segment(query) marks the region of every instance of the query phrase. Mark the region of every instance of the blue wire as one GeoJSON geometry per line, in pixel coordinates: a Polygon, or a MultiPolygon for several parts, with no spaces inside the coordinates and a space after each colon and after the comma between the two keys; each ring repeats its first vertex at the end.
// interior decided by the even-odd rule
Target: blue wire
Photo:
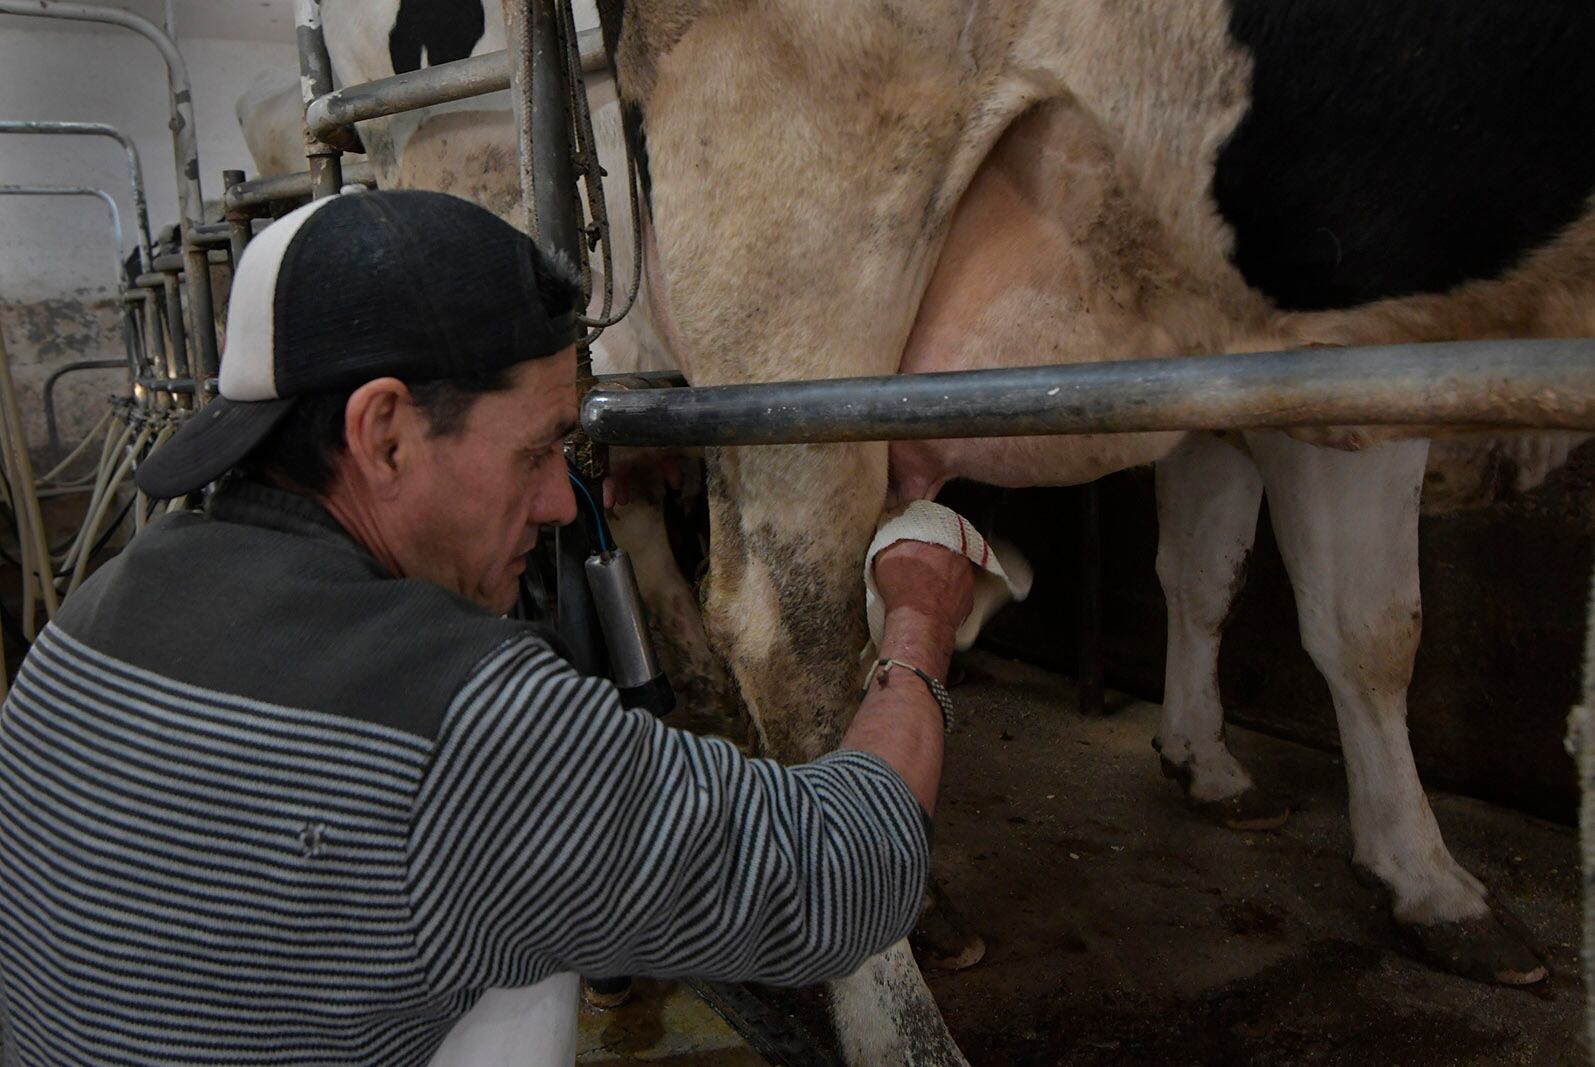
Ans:
{"type": "Polygon", "coordinates": [[[606,552],[613,548],[613,542],[608,539],[607,528],[600,509],[592,495],[583,482],[572,473],[567,471],[569,479],[587,501],[594,515],[601,549],[606,552]]]}

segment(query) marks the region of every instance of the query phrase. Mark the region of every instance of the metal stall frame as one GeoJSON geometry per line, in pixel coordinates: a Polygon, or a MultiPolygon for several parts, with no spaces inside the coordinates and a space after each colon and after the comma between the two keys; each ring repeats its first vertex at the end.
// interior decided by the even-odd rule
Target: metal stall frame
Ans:
{"type": "Polygon", "coordinates": [[[21,134],[101,136],[116,140],[123,148],[128,158],[129,178],[142,270],[149,271],[151,259],[151,232],[149,226],[146,192],[140,156],[133,140],[114,126],[102,123],[63,121],[0,120],[0,134],[21,134]]]}
{"type": "MultiPolygon", "coordinates": [[[[116,140],[125,151],[128,162],[130,193],[134,209],[140,274],[152,271],[153,255],[147,208],[147,196],[140,156],[133,140],[114,126],[102,123],[65,121],[0,120],[0,134],[87,136],[100,136],[116,140]]],[[[126,287],[132,279],[122,278],[120,240],[118,236],[118,267],[119,289],[130,313],[134,303],[143,305],[137,332],[142,342],[143,365],[133,374],[134,381],[159,378],[154,363],[156,352],[166,352],[166,379],[181,378],[177,354],[166,346],[161,333],[161,306],[149,288],[139,288],[136,293],[126,287]]],[[[60,446],[53,402],[53,388],[61,376],[80,370],[95,369],[107,363],[102,360],[76,362],[60,369],[47,380],[44,395],[46,420],[52,455],[60,446]]],[[[157,391],[157,397],[163,402],[171,402],[157,391]]]]}
{"type": "MultiPolygon", "coordinates": [[[[142,367],[138,352],[139,345],[136,330],[132,324],[125,297],[127,293],[123,267],[123,231],[119,208],[114,197],[104,190],[95,187],[64,185],[0,185],[0,196],[49,196],[70,197],[83,196],[97,198],[107,207],[112,231],[113,250],[112,254],[115,283],[114,292],[121,307],[126,359],[130,381],[135,382],[141,377],[142,367]]],[[[47,422],[50,427],[52,451],[59,445],[54,426],[54,411],[47,406],[47,422]]],[[[62,372],[68,372],[74,369],[91,369],[89,365],[107,361],[83,361],[78,364],[73,364],[52,376],[52,382],[62,372]]],[[[122,362],[118,361],[112,365],[121,366],[122,362]]]]}
{"type": "MultiPolygon", "coordinates": [[[[198,345],[200,380],[215,378],[219,364],[212,295],[205,251],[199,237],[203,222],[203,202],[191,84],[185,62],[171,36],[141,16],[120,9],[43,0],[0,0],[0,14],[102,23],[128,29],[146,38],[157,48],[167,66],[171,127],[183,236],[182,247],[192,323],[189,329],[198,345]]],[[[194,392],[196,405],[204,402],[204,389],[194,392]]]]}

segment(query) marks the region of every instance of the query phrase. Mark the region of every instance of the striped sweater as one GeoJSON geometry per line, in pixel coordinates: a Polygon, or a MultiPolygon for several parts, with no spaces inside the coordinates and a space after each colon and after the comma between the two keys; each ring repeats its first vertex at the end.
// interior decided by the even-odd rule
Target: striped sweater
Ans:
{"type": "Polygon", "coordinates": [[[667,729],[641,712],[622,710],[609,682],[576,675],[535,629],[489,615],[431,584],[390,578],[312,503],[252,485],[220,495],[209,518],[174,515],[156,524],[76,595],[34,646],[0,715],[0,1014],[7,1064],[424,1064],[484,988],[531,984],[556,971],[702,976],[797,985],[844,973],[906,932],[921,898],[929,853],[923,813],[900,778],[877,757],[845,750],[799,768],[744,758],[732,745],[667,729]]]}

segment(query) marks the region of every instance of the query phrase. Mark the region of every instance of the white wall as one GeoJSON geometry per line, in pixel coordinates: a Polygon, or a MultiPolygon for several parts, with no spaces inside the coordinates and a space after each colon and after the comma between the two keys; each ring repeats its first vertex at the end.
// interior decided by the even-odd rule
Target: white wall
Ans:
{"type": "MultiPolygon", "coordinates": [[[[112,299],[107,214],[99,203],[85,199],[0,197],[0,326],[30,413],[30,438],[39,444],[45,435],[36,393],[50,367],[73,359],[120,357],[122,344],[112,299]]],[[[154,46],[129,30],[0,15],[0,118],[107,122],[134,138],[142,157],[153,229],[178,219],[175,171],[169,130],[165,66],[154,46]]],[[[203,186],[207,199],[220,196],[223,168],[251,169],[233,111],[235,100],[262,69],[296,66],[290,0],[183,0],[178,6],[179,45],[192,80],[203,186]],[[214,36],[186,36],[185,26],[214,36]]],[[[0,184],[64,184],[98,186],[115,195],[122,209],[126,246],[132,248],[133,218],[124,154],[113,140],[95,137],[0,135],[0,184]]],[[[83,429],[103,410],[103,397],[118,386],[117,375],[97,372],[72,377],[62,430],[83,429]]],[[[154,0],[117,4],[160,22],[162,5],[154,0]]]]}

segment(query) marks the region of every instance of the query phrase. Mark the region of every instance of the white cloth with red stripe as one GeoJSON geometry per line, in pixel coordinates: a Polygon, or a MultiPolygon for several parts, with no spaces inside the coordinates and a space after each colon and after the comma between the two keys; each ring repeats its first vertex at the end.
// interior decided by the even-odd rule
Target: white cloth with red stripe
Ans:
{"type": "Polygon", "coordinates": [[[1013,546],[997,540],[988,542],[969,521],[946,506],[919,499],[894,516],[884,517],[866,557],[865,574],[867,618],[872,642],[879,648],[884,624],[885,608],[874,583],[874,560],[881,551],[898,541],[911,540],[939,545],[968,557],[977,567],[974,607],[957,632],[956,647],[961,650],[970,648],[984,623],[1010,600],[1025,600],[1033,582],[1032,568],[1013,546]]]}

